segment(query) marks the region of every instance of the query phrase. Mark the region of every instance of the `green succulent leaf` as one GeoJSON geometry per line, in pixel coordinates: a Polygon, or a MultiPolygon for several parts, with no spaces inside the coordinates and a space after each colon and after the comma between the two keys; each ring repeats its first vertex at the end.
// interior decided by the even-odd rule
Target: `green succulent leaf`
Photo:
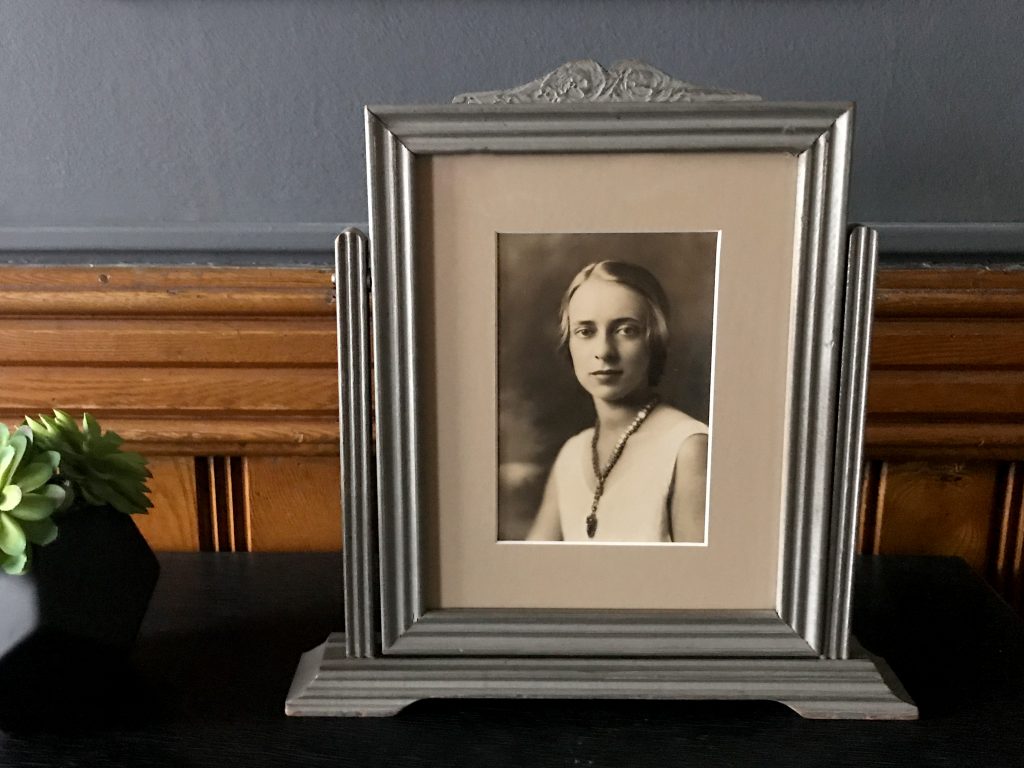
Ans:
{"type": "Polygon", "coordinates": [[[54,503],[58,508],[62,505],[66,503],[67,497],[72,494],[62,486],[54,484],[48,484],[42,488],[39,492],[54,503]]]}
{"type": "Polygon", "coordinates": [[[97,423],[91,416],[91,415],[87,413],[83,415],[83,427],[85,432],[88,437],[94,440],[99,440],[101,436],[101,432],[97,423]]]}
{"type": "Polygon", "coordinates": [[[14,455],[9,470],[10,474],[16,471],[29,445],[32,441],[32,432],[25,433],[20,427],[9,441],[9,446],[14,448],[14,455]]]}
{"type": "Polygon", "coordinates": [[[36,421],[35,419],[25,415],[24,422],[32,431],[34,435],[47,431],[47,428],[41,415],[36,421]]]}
{"type": "Polygon", "coordinates": [[[109,504],[119,511],[129,514],[142,511],[147,508],[149,504],[148,500],[142,492],[136,493],[129,489],[121,490],[113,485],[104,488],[96,489],[95,497],[100,504],[109,504]]]}
{"type": "Polygon", "coordinates": [[[113,431],[103,432],[99,423],[91,414],[84,414],[80,428],[65,411],[55,410],[53,416],[40,415],[34,419],[26,417],[26,422],[41,447],[60,454],[59,474],[75,497],[92,506],[108,505],[126,514],[144,513],[151,505],[148,498],[149,490],[144,481],[151,476],[144,457],[137,453],[122,450],[123,439],[113,431]]]}
{"type": "Polygon", "coordinates": [[[32,492],[43,486],[53,477],[54,469],[49,461],[44,459],[21,467],[13,474],[12,483],[16,484],[24,492],[32,492]]]}
{"type": "Polygon", "coordinates": [[[15,448],[11,445],[5,445],[0,451],[0,487],[5,487],[11,474],[13,474],[12,467],[14,466],[15,448]]]}
{"type": "MultiPolygon", "coordinates": [[[[77,432],[77,426],[75,423],[67,413],[55,408],[53,421],[62,428],[77,432]]],[[[44,416],[43,418],[44,422],[48,418],[44,416]]]]}
{"type": "Polygon", "coordinates": [[[50,517],[60,505],[63,500],[63,490],[59,488],[60,494],[59,498],[55,498],[39,493],[30,493],[24,494],[19,505],[8,511],[9,515],[21,521],[38,521],[50,517]]]}
{"type": "Polygon", "coordinates": [[[6,554],[12,556],[16,556],[24,554],[27,545],[27,541],[22,527],[5,512],[0,512],[0,550],[6,554]]]}
{"type": "Polygon", "coordinates": [[[0,512],[6,512],[11,510],[18,506],[21,502],[23,495],[21,488],[16,485],[9,485],[0,492],[0,512]]]}
{"type": "Polygon", "coordinates": [[[58,528],[49,517],[44,519],[33,521],[22,521],[21,525],[27,540],[31,543],[40,546],[44,546],[53,542],[58,537],[58,528]]]}
{"type": "Polygon", "coordinates": [[[141,469],[145,470],[146,464],[146,460],[138,453],[121,451],[108,457],[107,461],[111,464],[118,468],[127,469],[141,469]]]}
{"type": "Polygon", "coordinates": [[[0,431],[0,567],[7,573],[23,574],[32,562],[30,544],[45,545],[56,537],[56,526],[49,518],[66,499],[66,491],[55,479],[54,475],[60,463],[60,453],[45,449],[37,443],[30,425],[24,424],[12,433],[6,426],[0,431]]]}
{"type": "Polygon", "coordinates": [[[63,512],[72,508],[77,498],[73,487],[70,484],[65,486],[60,486],[61,491],[64,493],[64,497],[58,507],[57,512],[63,512]]]}
{"type": "Polygon", "coordinates": [[[9,575],[20,575],[24,573],[27,567],[28,561],[27,553],[23,553],[13,556],[0,552],[0,568],[9,575]]]}

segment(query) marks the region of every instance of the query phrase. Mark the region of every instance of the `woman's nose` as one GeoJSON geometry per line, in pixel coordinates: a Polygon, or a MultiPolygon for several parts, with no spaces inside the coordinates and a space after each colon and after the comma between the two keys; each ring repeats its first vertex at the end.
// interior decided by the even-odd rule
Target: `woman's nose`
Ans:
{"type": "Polygon", "coordinates": [[[609,334],[601,336],[594,358],[601,360],[613,360],[617,358],[617,351],[613,337],[609,334]]]}

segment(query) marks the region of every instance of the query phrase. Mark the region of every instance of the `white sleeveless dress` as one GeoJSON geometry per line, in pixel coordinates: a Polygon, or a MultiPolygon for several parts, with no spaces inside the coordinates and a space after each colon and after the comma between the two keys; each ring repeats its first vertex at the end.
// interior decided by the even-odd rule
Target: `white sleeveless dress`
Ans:
{"type": "Polygon", "coordinates": [[[598,525],[594,539],[587,538],[586,519],[590,513],[596,482],[592,468],[591,445],[594,429],[589,428],[570,438],[563,446],[552,468],[564,541],[627,542],[671,542],[670,512],[677,455],[684,441],[692,435],[709,433],[705,424],[670,406],[659,405],[630,438],[607,480],[597,512],[598,525]]]}

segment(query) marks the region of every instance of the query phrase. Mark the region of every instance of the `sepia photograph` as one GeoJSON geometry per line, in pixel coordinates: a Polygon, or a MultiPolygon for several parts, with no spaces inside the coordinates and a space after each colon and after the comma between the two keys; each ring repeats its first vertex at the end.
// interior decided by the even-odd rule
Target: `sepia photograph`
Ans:
{"type": "Polygon", "coordinates": [[[499,233],[497,237],[498,385],[498,540],[503,541],[707,545],[710,520],[707,500],[718,239],[718,232],[640,233],[499,233]]]}

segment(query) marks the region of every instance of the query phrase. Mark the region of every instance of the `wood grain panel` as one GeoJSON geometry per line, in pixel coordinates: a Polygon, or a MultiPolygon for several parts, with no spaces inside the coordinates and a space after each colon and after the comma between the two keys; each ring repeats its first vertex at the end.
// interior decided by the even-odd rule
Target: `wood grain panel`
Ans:
{"type": "Polygon", "coordinates": [[[136,525],[154,549],[166,551],[196,551],[200,547],[198,524],[196,512],[196,488],[194,464],[192,458],[148,456],[150,471],[154,474],[148,484],[151,490],[150,499],[154,505],[148,514],[135,516],[136,525]]]}
{"type": "Polygon", "coordinates": [[[954,288],[949,290],[884,290],[879,292],[876,301],[876,317],[939,317],[944,316],[1018,318],[1024,315],[1024,293],[1014,290],[979,290],[967,291],[954,288]]]}
{"type": "Polygon", "coordinates": [[[331,273],[323,269],[150,267],[7,267],[0,267],[0,348],[5,349],[5,363],[0,370],[0,418],[12,421],[57,407],[77,415],[88,409],[127,440],[130,448],[153,455],[186,456],[269,454],[335,455],[338,441],[336,339],[331,273]]]}
{"type": "Polygon", "coordinates": [[[890,367],[897,368],[923,367],[956,370],[967,368],[999,368],[1024,369],[1024,322],[1013,320],[936,319],[920,321],[878,321],[873,331],[871,362],[874,372],[890,367]]]}
{"type": "MultiPolygon", "coordinates": [[[[15,424],[28,415],[59,407],[77,416],[87,409],[127,440],[127,446],[152,458],[154,510],[139,522],[144,533],[157,549],[197,549],[243,551],[253,546],[246,460],[255,456],[272,456],[282,465],[306,456],[336,467],[338,452],[336,333],[331,271],[322,269],[163,267],[58,267],[0,266],[0,347],[5,353],[0,373],[0,419],[15,424]]],[[[329,505],[305,511],[309,547],[340,547],[338,535],[316,533],[338,519],[337,479],[329,505]]],[[[260,517],[264,537],[272,540],[273,519],[260,517]]],[[[288,489],[278,491],[273,507],[288,504],[288,489]]]]}
{"type": "Polygon", "coordinates": [[[878,274],[869,380],[865,442],[865,455],[874,460],[923,458],[996,459],[1011,461],[1024,458],[1024,272],[1012,270],[932,269],[882,270],[878,274]]]}
{"type": "Polygon", "coordinates": [[[871,376],[867,408],[869,415],[900,414],[906,417],[916,417],[922,415],[958,416],[997,415],[1007,420],[1024,416],[1024,372],[999,370],[876,370],[871,376]]]}
{"type": "Polygon", "coordinates": [[[962,317],[1024,318],[1024,273],[1017,270],[943,269],[883,269],[878,274],[875,308],[875,318],[948,317],[962,317]]]}
{"type": "Polygon", "coordinates": [[[294,269],[155,267],[63,267],[5,266],[0,271],[0,312],[6,315],[109,315],[124,316],[181,315],[304,316],[330,314],[333,296],[330,270],[294,269]]]}
{"type": "Polygon", "coordinates": [[[867,551],[877,554],[939,554],[961,556],[980,574],[986,574],[991,557],[997,546],[994,513],[1001,503],[1000,466],[994,462],[948,463],[913,462],[888,462],[882,469],[869,540],[865,542],[867,551]]]}
{"type": "Polygon", "coordinates": [[[338,458],[299,457],[288,460],[277,457],[248,457],[245,462],[245,469],[253,551],[331,551],[341,549],[340,468],[338,458]]]}
{"type": "Polygon", "coordinates": [[[333,326],[317,319],[299,318],[271,318],[182,320],[173,318],[120,321],[115,325],[108,319],[58,317],[33,319],[7,318],[0,325],[0,343],[6,364],[44,365],[135,366],[144,364],[157,367],[182,366],[314,366],[333,367],[336,359],[336,333],[333,326]]]}
{"type": "Polygon", "coordinates": [[[905,420],[896,420],[892,423],[883,423],[876,418],[866,427],[865,438],[871,458],[886,457],[890,459],[930,458],[948,461],[958,459],[1001,459],[1021,455],[1021,447],[1024,443],[1024,424],[980,421],[974,422],[930,422],[910,423],[905,420]]]}
{"type": "Polygon", "coordinates": [[[199,369],[129,366],[100,368],[88,366],[22,366],[6,366],[0,373],[5,409],[30,412],[71,404],[74,409],[111,413],[169,413],[185,415],[275,412],[279,414],[304,414],[330,413],[337,408],[337,375],[333,368],[248,367],[244,369],[206,367],[199,369]]]}
{"type": "Polygon", "coordinates": [[[882,497],[885,463],[878,461],[868,461],[863,464],[860,506],[858,520],[857,549],[858,553],[876,553],[878,548],[876,536],[878,513],[882,497]]]}
{"type": "Polygon", "coordinates": [[[186,288],[214,292],[233,294],[241,292],[271,292],[280,290],[319,291],[325,287],[325,277],[329,283],[332,270],[306,267],[224,267],[202,266],[102,266],[48,265],[3,265],[0,274],[0,289],[14,293],[34,293],[47,290],[84,292],[102,290],[120,291],[155,290],[174,293],[186,288]]]}
{"type": "MultiPolygon", "coordinates": [[[[126,448],[151,455],[186,456],[213,455],[338,455],[338,418],[336,414],[309,417],[292,414],[265,413],[258,416],[228,418],[199,414],[175,412],[160,416],[120,416],[101,407],[91,411],[101,422],[104,428],[115,431],[126,440],[126,448]]],[[[30,410],[0,412],[0,421],[10,424],[20,423],[23,417],[45,409],[34,408],[30,410]]],[[[68,406],[69,410],[78,411],[75,406],[68,406]]]]}
{"type": "Polygon", "coordinates": [[[997,552],[990,569],[990,577],[992,582],[1004,597],[1020,612],[1024,613],[1024,462],[1013,462],[1006,467],[1001,503],[998,516],[998,539],[997,552]]]}

